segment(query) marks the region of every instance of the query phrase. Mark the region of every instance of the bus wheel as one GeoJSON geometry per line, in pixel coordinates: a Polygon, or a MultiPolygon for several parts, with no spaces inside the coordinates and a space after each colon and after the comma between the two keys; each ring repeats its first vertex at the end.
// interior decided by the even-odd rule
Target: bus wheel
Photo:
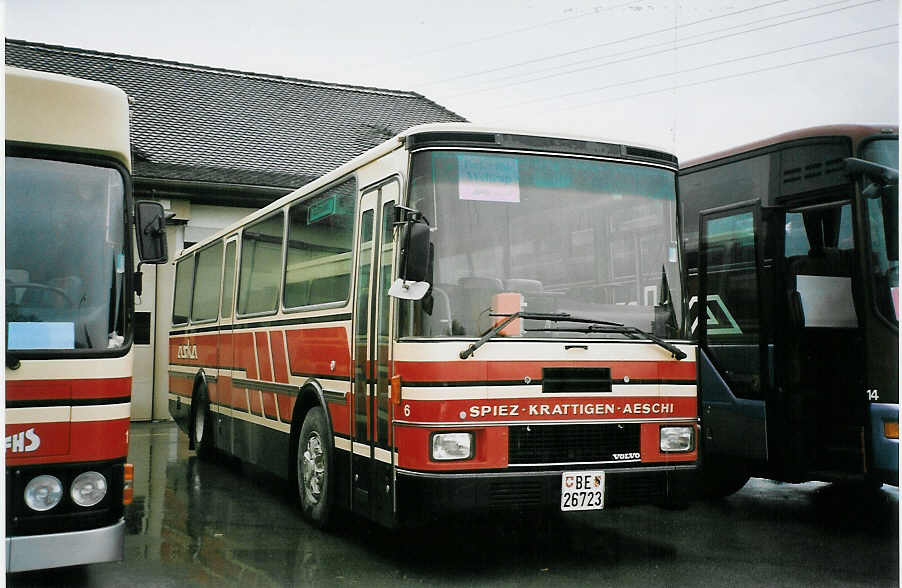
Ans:
{"type": "Polygon", "coordinates": [[[331,470],[332,442],[323,412],[319,406],[307,411],[298,440],[296,469],[299,497],[304,518],[318,528],[323,529],[328,526],[332,508],[332,474],[331,470]]]}
{"type": "Polygon", "coordinates": [[[199,387],[195,393],[192,402],[193,421],[192,424],[192,440],[198,456],[202,458],[207,458],[211,456],[213,448],[212,437],[213,433],[208,400],[205,388],[199,387]]]}
{"type": "Polygon", "coordinates": [[[721,460],[709,459],[697,473],[697,489],[700,496],[709,499],[717,499],[724,498],[740,490],[750,480],[750,476],[743,464],[721,460]]]}

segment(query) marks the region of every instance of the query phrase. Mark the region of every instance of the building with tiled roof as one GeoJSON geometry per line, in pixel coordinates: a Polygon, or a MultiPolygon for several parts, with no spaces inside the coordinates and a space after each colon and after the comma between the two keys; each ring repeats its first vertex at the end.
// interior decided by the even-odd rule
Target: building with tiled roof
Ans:
{"type": "Polygon", "coordinates": [[[5,47],[7,65],[100,81],[121,87],[131,99],[134,180],[138,193],[153,187],[200,202],[259,206],[308,182],[411,126],[424,123],[465,121],[463,117],[414,92],[362,87],[237,71],[8,39],[5,47]]]}
{"type": "MultiPolygon", "coordinates": [[[[172,254],[232,223],[410,127],[423,123],[465,121],[462,117],[415,92],[355,86],[222,69],[161,60],[7,39],[5,45],[6,65],[88,79],[119,86],[130,98],[133,185],[135,197],[157,199],[176,215],[166,232],[172,254]]],[[[135,372],[132,394],[132,420],[168,419],[168,333],[171,315],[173,267],[144,266],[144,295],[136,301],[135,372]]]]}

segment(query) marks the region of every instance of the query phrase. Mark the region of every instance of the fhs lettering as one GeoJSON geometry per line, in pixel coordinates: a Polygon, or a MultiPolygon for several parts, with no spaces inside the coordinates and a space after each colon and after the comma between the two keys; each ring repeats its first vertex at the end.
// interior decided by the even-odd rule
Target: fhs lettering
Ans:
{"type": "Polygon", "coordinates": [[[179,345],[177,351],[177,359],[197,359],[197,348],[196,344],[186,344],[182,345],[179,345]]]}
{"type": "Polygon", "coordinates": [[[37,450],[40,446],[41,442],[40,438],[35,432],[34,428],[29,428],[28,430],[5,437],[5,448],[13,453],[32,452],[37,450]],[[26,445],[26,439],[28,442],[26,445]]]}

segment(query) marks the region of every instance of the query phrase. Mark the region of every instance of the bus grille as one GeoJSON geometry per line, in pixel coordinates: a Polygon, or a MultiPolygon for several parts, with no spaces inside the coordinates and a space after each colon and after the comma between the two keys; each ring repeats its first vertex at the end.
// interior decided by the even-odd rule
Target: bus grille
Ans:
{"type": "Polygon", "coordinates": [[[490,506],[526,506],[543,504],[543,488],[542,481],[537,479],[528,480],[506,480],[491,482],[489,489],[488,502],[490,506]]]}
{"type": "Polygon", "coordinates": [[[513,426],[509,427],[509,464],[514,465],[530,465],[567,463],[614,462],[614,454],[638,453],[640,449],[640,425],[636,423],[606,425],[592,424],[568,425],[533,425],[513,426]]]}

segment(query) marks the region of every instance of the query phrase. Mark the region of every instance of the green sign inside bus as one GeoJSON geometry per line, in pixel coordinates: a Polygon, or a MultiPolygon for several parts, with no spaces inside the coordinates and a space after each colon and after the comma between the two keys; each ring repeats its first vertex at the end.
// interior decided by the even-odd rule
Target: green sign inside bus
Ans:
{"type": "Polygon", "coordinates": [[[337,210],[337,196],[334,194],[312,204],[308,209],[308,213],[307,224],[309,225],[335,214],[337,210]]]}

